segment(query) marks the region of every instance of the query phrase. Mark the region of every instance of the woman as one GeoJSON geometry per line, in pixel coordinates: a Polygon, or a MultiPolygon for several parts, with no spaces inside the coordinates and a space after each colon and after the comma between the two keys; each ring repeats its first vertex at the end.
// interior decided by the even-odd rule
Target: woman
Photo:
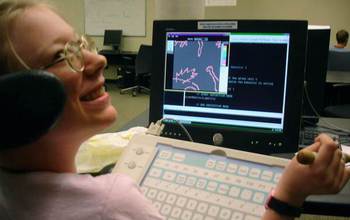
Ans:
{"type": "MultiPolygon", "coordinates": [[[[16,3],[9,0],[0,4],[0,39],[3,44],[0,50],[1,73],[8,73],[23,69],[43,69],[53,73],[62,80],[67,94],[67,100],[63,114],[53,129],[32,144],[10,149],[0,150],[0,219],[158,219],[163,219],[149,202],[143,197],[135,183],[126,176],[119,174],[112,174],[100,176],[94,178],[88,175],[77,175],[74,163],[76,153],[81,143],[110,125],[116,118],[116,111],[110,103],[109,97],[103,88],[104,81],[103,70],[106,64],[106,59],[102,56],[96,54],[86,38],[77,36],[73,29],[52,9],[45,5],[27,1],[16,3]]],[[[349,178],[350,173],[341,161],[340,154],[332,140],[322,134],[310,148],[319,154],[313,165],[309,166],[301,165],[294,159],[289,164],[275,190],[274,197],[298,208],[309,194],[338,192],[349,178]]],[[[263,219],[289,219],[292,218],[268,208],[263,219]]]]}
{"type": "Polygon", "coordinates": [[[60,78],[64,85],[67,96],[66,106],[60,119],[52,130],[34,143],[13,149],[2,150],[0,154],[0,165],[2,169],[0,179],[0,219],[129,219],[161,219],[159,215],[151,205],[142,195],[137,187],[128,177],[121,175],[106,175],[95,178],[88,175],[77,175],[74,161],[77,150],[83,141],[106,128],[116,119],[116,111],[110,102],[110,98],[103,88],[104,82],[103,71],[106,64],[106,58],[99,55],[90,47],[85,39],[78,37],[72,28],[48,6],[27,1],[19,3],[11,2],[0,3],[0,18],[2,46],[0,50],[1,73],[7,73],[22,69],[44,69],[53,73],[60,78]]]}

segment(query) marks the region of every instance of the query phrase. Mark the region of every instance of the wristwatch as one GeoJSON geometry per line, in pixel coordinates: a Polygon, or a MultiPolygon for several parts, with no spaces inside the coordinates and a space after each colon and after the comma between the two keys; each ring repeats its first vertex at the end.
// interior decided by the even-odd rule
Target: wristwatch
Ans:
{"type": "Polygon", "coordinates": [[[266,200],[265,207],[267,209],[271,209],[278,213],[279,214],[286,216],[293,217],[300,217],[300,216],[302,212],[302,208],[291,205],[286,202],[280,200],[274,197],[274,190],[272,190],[269,195],[268,199],[266,200]]]}

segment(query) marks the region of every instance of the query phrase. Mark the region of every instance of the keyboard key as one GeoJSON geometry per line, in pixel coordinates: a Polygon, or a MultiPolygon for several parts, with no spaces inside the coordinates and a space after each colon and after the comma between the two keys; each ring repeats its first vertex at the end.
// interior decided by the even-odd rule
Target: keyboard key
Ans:
{"type": "Polygon", "coordinates": [[[252,196],[253,191],[252,193],[252,191],[247,189],[243,189],[243,191],[241,193],[240,197],[245,200],[250,200],[252,196]]]}
{"type": "Polygon", "coordinates": [[[157,168],[152,168],[149,173],[149,176],[158,178],[159,177],[161,176],[162,170],[157,168]]]}
{"type": "Polygon", "coordinates": [[[265,199],[265,194],[260,192],[256,192],[254,195],[253,200],[254,202],[263,204],[265,199]]]}
{"type": "Polygon", "coordinates": [[[211,191],[215,191],[217,189],[218,183],[213,181],[210,181],[207,186],[207,190],[211,191]]]}
{"type": "Polygon", "coordinates": [[[196,187],[202,189],[204,189],[207,183],[207,180],[203,179],[199,179],[196,184],[196,187]]]}
{"type": "Polygon", "coordinates": [[[234,211],[232,216],[231,219],[232,220],[243,220],[244,216],[244,214],[240,212],[236,211],[234,211]]]}
{"type": "Polygon", "coordinates": [[[177,207],[176,207],[172,210],[171,215],[172,216],[170,217],[179,218],[180,214],[181,216],[182,211],[183,210],[177,207]]]}
{"type": "Polygon", "coordinates": [[[188,179],[186,181],[185,185],[190,186],[194,186],[197,180],[197,178],[193,177],[188,177],[188,179]]]}
{"type": "Polygon", "coordinates": [[[240,193],[240,188],[234,186],[232,187],[231,188],[229,192],[229,195],[232,197],[238,197],[240,193]]]}
{"type": "Polygon", "coordinates": [[[181,197],[178,198],[176,202],[176,205],[180,207],[184,207],[186,202],[187,202],[187,198],[181,196],[181,197]]]}
{"type": "Polygon", "coordinates": [[[176,173],[168,171],[166,171],[163,176],[163,179],[169,181],[173,181],[175,179],[176,173]]]}
{"type": "Polygon", "coordinates": [[[186,175],[180,174],[176,177],[176,183],[180,184],[184,184],[186,180],[186,175]]]}
{"type": "Polygon", "coordinates": [[[249,176],[255,178],[259,178],[260,176],[261,170],[257,168],[252,168],[249,173],[249,176]]]}
{"type": "Polygon", "coordinates": [[[192,211],[186,210],[182,213],[181,218],[183,220],[191,220],[192,214],[194,213],[190,212],[192,211]]]}
{"type": "Polygon", "coordinates": [[[271,180],[273,176],[273,172],[265,170],[265,171],[262,172],[261,179],[263,180],[270,181],[271,180]]]}
{"type": "Polygon", "coordinates": [[[154,202],[153,205],[157,210],[161,210],[160,209],[162,205],[160,202],[154,202]]]}
{"type": "Polygon", "coordinates": [[[238,170],[238,174],[239,174],[243,176],[247,176],[248,175],[249,169],[247,166],[240,166],[238,170]]]}
{"type": "Polygon", "coordinates": [[[160,212],[161,214],[166,216],[167,215],[169,214],[171,210],[171,206],[167,204],[163,205],[160,212]]]}
{"type": "Polygon", "coordinates": [[[206,166],[208,168],[213,169],[215,167],[216,163],[216,161],[211,159],[209,159],[208,161],[207,159],[206,166]]]}
{"type": "Polygon", "coordinates": [[[229,164],[226,171],[230,173],[235,173],[236,172],[238,168],[237,164],[229,163],[229,164]]]}
{"type": "Polygon", "coordinates": [[[150,189],[148,192],[147,197],[151,199],[154,199],[157,193],[157,190],[155,189],[150,189]]]}
{"type": "Polygon", "coordinates": [[[177,196],[174,194],[169,194],[166,200],[166,203],[170,204],[174,204],[175,200],[176,202],[177,196]]]}
{"type": "Polygon", "coordinates": [[[222,194],[227,194],[229,189],[229,186],[226,184],[220,184],[218,190],[219,193],[222,194]]]}
{"type": "Polygon", "coordinates": [[[172,160],[176,161],[177,162],[181,162],[185,160],[186,156],[185,154],[181,153],[175,153],[172,158],[172,160]]]}
{"type": "Polygon", "coordinates": [[[221,210],[219,216],[220,218],[226,220],[230,218],[231,214],[231,210],[225,208],[221,210]]]}
{"type": "Polygon", "coordinates": [[[213,216],[211,217],[216,217],[218,215],[220,208],[217,206],[213,205],[209,207],[208,211],[208,215],[213,216]]]}
{"type": "Polygon", "coordinates": [[[201,213],[206,213],[208,208],[208,204],[206,203],[201,202],[197,207],[197,211],[201,213]]]}
{"type": "Polygon", "coordinates": [[[219,171],[224,171],[226,167],[226,162],[220,161],[218,161],[216,165],[215,169],[219,171]]]}
{"type": "Polygon", "coordinates": [[[158,201],[164,201],[165,197],[166,198],[167,195],[168,194],[162,191],[160,192],[159,192],[156,198],[158,201]]]}
{"type": "Polygon", "coordinates": [[[192,199],[190,199],[187,204],[186,208],[188,208],[190,210],[194,210],[196,207],[198,202],[196,200],[192,199]]]}
{"type": "Polygon", "coordinates": [[[203,220],[204,219],[203,215],[199,214],[200,213],[195,213],[192,219],[193,220],[203,220]]]}
{"type": "Polygon", "coordinates": [[[169,159],[171,157],[172,153],[169,151],[162,150],[159,154],[159,158],[165,159],[169,159]]]}

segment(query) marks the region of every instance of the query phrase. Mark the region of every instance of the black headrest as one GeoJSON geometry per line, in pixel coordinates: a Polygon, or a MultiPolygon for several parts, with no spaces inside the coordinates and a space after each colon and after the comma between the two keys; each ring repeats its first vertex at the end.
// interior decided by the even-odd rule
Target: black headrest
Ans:
{"type": "Polygon", "coordinates": [[[45,71],[35,70],[31,70],[7,74],[0,77],[0,100],[1,104],[0,111],[0,150],[19,146],[31,143],[38,139],[52,128],[62,113],[66,99],[65,91],[62,83],[55,75],[45,71]]]}

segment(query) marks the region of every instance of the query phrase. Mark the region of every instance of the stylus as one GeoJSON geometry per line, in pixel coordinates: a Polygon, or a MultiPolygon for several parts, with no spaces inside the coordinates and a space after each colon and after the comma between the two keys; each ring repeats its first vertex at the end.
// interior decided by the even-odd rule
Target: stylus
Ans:
{"type": "MultiPolygon", "coordinates": [[[[300,150],[296,155],[298,162],[302,164],[312,164],[313,162],[316,158],[317,157],[317,153],[309,150],[303,149],[304,150],[300,150]]],[[[347,163],[350,162],[350,155],[343,152],[342,153],[342,158],[346,164],[347,163]]]]}

